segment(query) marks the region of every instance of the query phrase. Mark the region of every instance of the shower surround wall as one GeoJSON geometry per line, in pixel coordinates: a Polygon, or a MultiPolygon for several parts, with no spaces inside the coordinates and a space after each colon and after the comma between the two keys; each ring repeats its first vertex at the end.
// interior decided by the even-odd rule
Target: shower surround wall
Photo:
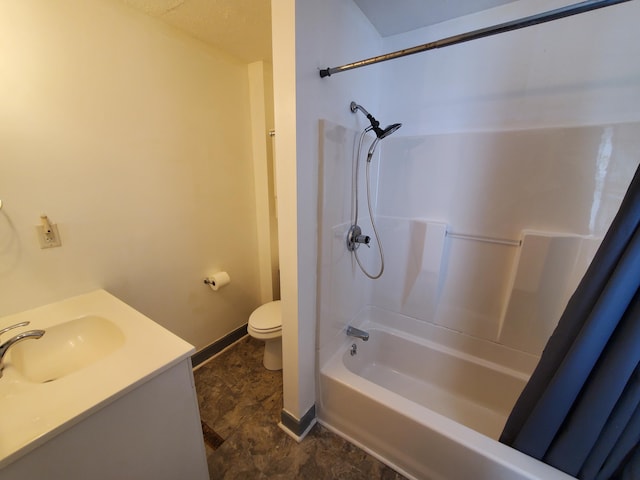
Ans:
{"type": "MultiPolygon", "coordinates": [[[[321,278],[314,273],[331,261],[324,254],[326,238],[320,239],[315,225],[318,217],[318,120],[323,119],[358,130],[365,126],[348,111],[349,101],[358,101],[383,122],[404,122],[401,130],[393,135],[418,136],[433,134],[575,126],[640,121],[640,65],[636,60],[640,54],[640,33],[635,20],[640,14],[640,2],[630,2],[576,17],[355,70],[320,80],[317,69],[335,66],[574,3],[574,0],[522,0],[422,29],[382,39],[352,1],[332,0],[317,2],[274,0],[274,36],[287,36],[274,46],[274,67],[278,132],[278,177],[287,180],[280,199],[289,207],[295,205],[295,219],[283,219],[286,234],[280,236],[281,248],[293,254],[282,262],[283,294],[292,300],[283,320],[285,352],[290,368],[285,373],[285,407],[294,413],[306,412],[316,398],[314,383],[308,380],[322,360],[330,339],[338,339],[343,326],[342,317],[328,318],[319,315],[319,306],[328,304],[321,278]],[[316,360],[312,346],[320,345],[320,362],[316,360]],[[319,338],[310,338],[315,330],[319,338]]],[[[333,287],[342,297],[348,297],[355,281],[340,279],[343,290],[333,287]]],[[[335,177],[336,187],[328,187],[334,196],[348,195],[335,177]]],[[[350,175],[351,144],[346,145],[345,174],[350,175]]],[[[348,213],[334,224],[348,222],[348,213]]]]}
{"type": "MultiPolygon", "coordinates": [[[[298,92],[299,99],[319,98],[325,105],[343,105],[346,99],[333,93],[365,71],[362,88],[379,77],[381,89],[378,107],[369,107],[383,123],[403,122],[401,131],[381,143],[382,160],[377,209],[388,269],[377,285],[365,288],[348,255],[342,252],[342,239],[320,237],[319,255],[318,326],[319,366],[333,350],[332,341],[341,342],[343,323],[358,311],[359,299],[379,298],[386,307],[415,314],[412,304],[420,289],[406,287],[423,280],[421,272],[405,270],[416,263],[407,259],[412,247],[409,240],[427,232],[422,221],[447,224],[450,230],[524,240],[523,247],[514,248],[447,238],[444,260],[463,263],[463,250],[474,250],[478,269],[502,270],[503,284],[479,285],[465,277],[461,279],[467,287],[490,289],[488,298],[470,296],[471,304],[450,318],[448,327],[465,329],[484,338],[503,338],[519,348],[538,351],[546,333],[542,333],[528,346],[498,317],[515,316],[518,303],[508,304],[507,292],[514,282],[519,300],[534,287],[513,269],[522,252],[524,265],[537,266],[532,250],[550,248],[561,256],[564,247],[575,253],[577,262],[583,264],[594,246],[587,238],[601,235],[604,222],[618,199],[608,199],[606,191],[587,190],[603,179],[602,172],[585,177],[580,165],[593,170],[598,157],[604,163],[611,145],[616,156],[619,148],[633,149],[635,144],[608,143],[609,134],[619,135],[617,124],[640,122],[640,66],[634,59],[640,55],[640,33],[633,21],[640,13],[640,2],[631,2],[556,22],[367,67],[313,82],[304,77],[298,92]],[[568,198],[560,192],[567,186],[578,194],[577,201],[587,201],[580,218],[567,218],[568,198]],[[557,193],[555,198],[542,191],[535,199],[529,189],[527,175],[557,193]],[[395,226],[415,234],[389,241],[388,230],[395,226]],[[571,234],[567,239],[547,239],[546,233],[571,234]],[[518,181],[527,180],[522,189],[499,172],[503,171],[518,181]],[[468,313],[474,310],[490,314],[471,320],[468,313]],[[521,237],[526,229],[537,230],[544,235],[521,237]],[[530,212],[513,223],[500,221],[518,217],[523,210],[530,212]],[[551,160],[553,153],[566,154],[565,158],[551,160]],[[330,264],[334,269],[331,279],[326,278],[330,264]],[[485,253],[493,256],[482,266],[485,253]],[[327,309],[338,314],[325,316],[327,309]]],[[[569,0],[524,0],[383,39],[378,55],[574,3],[569,0]]],[[[349,228],[349,184],[340,184],[342,175],[351,176],[352,130],[348,130],[343,144],[323,147],[320,158],[341,157],[342,169],[323,183],[342,213],[331,216],[327,205],[321,205],[321,228],[349,228]]],[[[298,123],[324,118],[350,129],[363,128],[347,119],[311,108],[298,111],[298,123]]],[[[316,67],[334,66],[367,57],[341,54],[328,45],[317,56],[316,67]]],[[[305,168],[304,160],[317,151],[313,141],[298,142],[299,169],[305,168]]],[[[299,43],[322,46],[326,35],[307,27],[299,43]]],[[[451,277],[442,276],[440,290],[431,290],[450,306],[451,277]]],[[[606,182],[618,183],[618,194],[628,177],[609,167],[606,182]]],[[[315,203],[299,202],[298,209],[309,216],[316,211],[315,203]]],[[[579,269],[567,270],[563,285],[575,284],[579,269]]],[[[323,16],[305,7],[296,12],[299,19],[323,16]]],[[[553,312],[560,310],[566,294],[552,307],[553,312]]],[[[329,3],[315,6],[330,11],[335,6],[329,3]]],[[[342,32],[334,31],[330,38],[341,38],[342,32]]]]}
{"type": "MultiPolygon", "coordinates": [[[[356,132],[326,121],[321,122],[323,183],[324,187],[321,210],[320,305],[319,341],[321,365],[345,339],[343,328],[348,323],[359,324],[358,312],[371,305],[538,356],[617,210],[640,157],[640,123],[552,129],[433,135],[390,138],[380,144],[381,156],[373,161],[377,171],[376,218],[385,253],[385,272],[379,280],[371,281],[360,272],[343,243],[350,219],[350,156],[356,132]],[[456,233],[516,241],[515,245],[454,237],[456,233]]],[[[360,249],[361,258],[371,266],[378,264],[376,247],[360,249]]]]}
{"type": "MultiPolygon", "coordinates": [[[[375,282],[362,275],[344,245],[349,226],[351,162],[354,138],[361,126],[337,116],[299,109],[298,122],[321,119],[317,327],[319,399],[318,418],[408,472],[449,472],[459,467],[467,473],[442,478],[469,478],[469,472],[485,472],[486,461],[499,463],[517,452],[471,430],[416,406],[403,392],[420,390],[420,382],[401,388],[386,388],[334,368],[337,357],[350,359],[349,349],[354,340],[345,336],[345,325],[371,325],[371,318],[383,328],[445,349],[453,345],[468,357],[485,358],[479,351],[500,349],[523,360],[528,367],[521,369],[510,360],[493,362],[517,370],[526,378],[617,208],[640,157],[640,65],[633,60],[640,54],[640,32],[632,20],[640,15],[640,3],[634,2],[566,20],[377,65],[382,87],[376,117],[386,122],[403,122],[403,130],[381,143],[374,165],[375,213],[385,251],[385,274],[375,282]],[[517,244],[489,243],[445,236],[444,231],[513,240],[517,244]],[[440,342],[444,337],[455,337],[456,342],[440,342]],[[482,344],[478,352],[467,347],[482,344]]],[[[381,54],[569,4],[570,0],[525,0],[382,40],[381,54]]],[[[352,72],[299,88],[298,97],[319,99],[328,104],[343,104],[345,99],[331,94],[352,72]]],[[[421,360],[405,354],[408,369],[398,369],[387,379],[394,385],[421,360]]],[[[298,143],[298,159],[315,154],[315,145],[298,143]]],[[[376,266],[376,246],[360,250],[366,261],[376,266]]],[[[452,380],[466,381],[453,365],[441,365],[452,380]]],[[[317,67],[355,61],[364,56],[324,62],[321,54],[317,67]]],[[[298,202],[299,213],[313,214],[315,205],[298,202]]],[[[382,369],[389,366],[385,348],[376,359],[382,369]]],[[[553,478],[520,471],[522,478],[553,478]]],[[[490,477],[517,478],[514,472],[490,477]]],[[[376,73],[368,67],[361,69],[376,79],[376,73]]]]}

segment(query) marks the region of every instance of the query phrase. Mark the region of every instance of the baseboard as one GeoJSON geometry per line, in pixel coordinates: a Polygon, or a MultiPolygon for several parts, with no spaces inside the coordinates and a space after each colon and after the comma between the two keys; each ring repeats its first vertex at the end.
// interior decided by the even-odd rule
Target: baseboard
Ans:
{"type": "Polygon", "coordinates": [[[315,403],[299,420],[283,409],[281,412],[281,423],[279,423],[280,428],[282,429],[299,443],[304,438],[316,422],[316,416],[315,403]]]}
{"type": "Polygon", "coordinates": [[[193,368],[195,368],[243,337],[247,334],[247,324],[244,324],[220,339],[205,347],[192,355],[191,359],[193,368]]]}

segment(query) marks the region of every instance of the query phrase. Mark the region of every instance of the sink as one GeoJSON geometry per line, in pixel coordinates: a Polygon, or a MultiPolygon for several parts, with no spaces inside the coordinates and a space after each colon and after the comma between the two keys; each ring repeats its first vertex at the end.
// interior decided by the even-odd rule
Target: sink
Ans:
{"type": "MultiPolygon", "coordinates": [[[[77,431],[77,425],[84,425],[118,403],[180,365],[190,371],[190,357],[195,348],[131,307],[104,290],[97,290],[0,318],[0,328],[24,322],[31,322],[23,330],[46,330],[41,339],[30,339],[14,344],[5,355],[5,367],[0,383],[0,412],[11,412],[0,416],[0,478],[54,478],[55,474],[12,476],[5,473],[14,465],[31,464],[24,456],[40,451],[47,445],[67,445],[68,451],[80,451],[65,444],[68,435],[59,443],[57,437],[64,432],[77,431]]],[[[43,466],[50,464],[49,460],[41,462],[43,466]]],[[[77,478],[73,474],[63,478],[77,478]]],[[[81,478],[94,478],[91,474],[81,478]]]]}
{"type": "Polygon", "coordinates": [[[9,352],[11,365],[24,377],[28,380],[35,383],[44,383],[53,381],[83,369],[109,355],[123,346],[126,338],[120,328],[108,319],[95,315],[87,315],[46,328],[46,334],[38,340],[27,340],[13,346],[9,352]]]}

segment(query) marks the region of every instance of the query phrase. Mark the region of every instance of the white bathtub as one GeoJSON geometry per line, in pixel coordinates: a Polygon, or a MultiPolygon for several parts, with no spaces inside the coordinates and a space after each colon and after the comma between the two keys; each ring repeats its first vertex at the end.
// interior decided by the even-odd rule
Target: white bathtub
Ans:
{"type": "Polygon", "coordinates": [[[485,479],[490,480],[534,479],[549,480],[574,478],[498,442],[497,438],[512,407],[524,385],[535,362],[520,353],[489,342],[480,341],[445,329],[413,322],[409,318],[397,315],[385,325],[404,326],[404,331],[372,321],[381,311],[374,311],[360,327],[370,333],[370,341],[349,338],[320,370],[320,397],[318,417],[321,423],[377,457],[411,479],[485,479]],[[352,344],[356,344],[357,352],[353,357],[350,353],[352,344]]]}

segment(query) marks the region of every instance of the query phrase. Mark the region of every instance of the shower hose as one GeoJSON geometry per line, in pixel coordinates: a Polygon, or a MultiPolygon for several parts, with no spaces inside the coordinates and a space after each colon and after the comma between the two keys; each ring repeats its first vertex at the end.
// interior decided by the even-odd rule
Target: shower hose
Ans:
{"type": "MultiPolygon", "coordinates": [[[[377,274],[370,274],[363,265],[358,254],[358,248],[353,249],[357,264],[362,272],[370,279],[379,279],[384,270],[384,256],[383,249],[375,223],[374,217],[371,204],[370,183],[370,173],[371,157],[376,147],[372,145],[371,156],[367,157],[366,174],[366,187],[368,211],[380,257],[380,268],[377,274]]],[[[358,225],[358,209],[359,211],[358,190],[359,162],[361,155],[362,147],[366,133],[373,129],[368,126],[361,134],[359,139],[357,151],[354,157],[354,170],[352,190],[354,193],[353,204],[354,210],[353,225],[358,225]]]]}

